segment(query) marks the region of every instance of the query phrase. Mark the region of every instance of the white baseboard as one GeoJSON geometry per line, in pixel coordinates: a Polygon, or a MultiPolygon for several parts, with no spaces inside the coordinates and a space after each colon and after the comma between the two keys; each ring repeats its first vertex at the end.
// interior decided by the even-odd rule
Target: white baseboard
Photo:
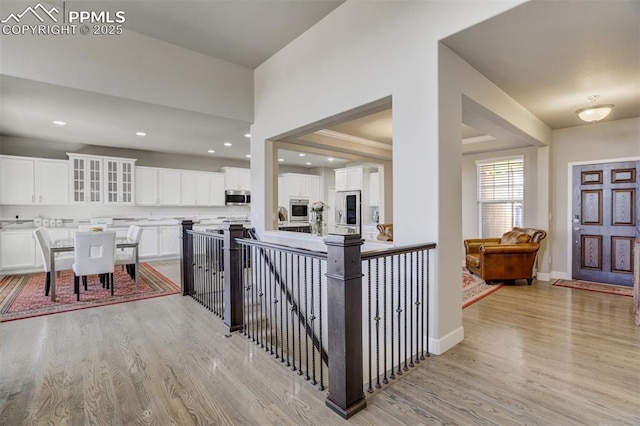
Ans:
{"type": "Polygon", "coordinates": [[[551,277],[551,274],[549,273],[537,272],[536,278],[537,280],[546,281],[550,281],[551,277]]]}
{"type": "Polygon", "coordinates": [[[551,274],[551,278],[556,279],[562,279],[571,280],[572,278],[571,273],[564,272],[558,271],[552,271],[551,274]]]}
{"type": "Polygon", "coordinates": [[[436,355],[440,355],[453,347],[464,339],[464,329],[461,325],[460,327],[454,330],[443,337],[438,339],[431,337],[429,339],[429,353],[436,355]]]}

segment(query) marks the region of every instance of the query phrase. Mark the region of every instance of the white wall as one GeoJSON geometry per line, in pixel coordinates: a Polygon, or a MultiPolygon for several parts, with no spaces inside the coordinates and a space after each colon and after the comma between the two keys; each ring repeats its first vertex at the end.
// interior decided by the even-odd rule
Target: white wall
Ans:
{"type": "Polygon", "coordinates": [[[86,37],[80,36],[0,36],[2,55],[0,63],[0,73],[12,76],[130,99],[249,122],[253,122],[253,73],[251,69],[208,56],[153,38],[125,30],[124,34],[115,36],[86,37]]]}
{"type": "Polygon", "coordinates": [[[460,193],[460,104],[454,102],[454,120],[444,123],[439,119],[438,84],[438,40],[516,5],[522,2],[369,2],[347,1],[312,28],[260,66],[255,73],[255,123],[252,127],[252,221],[261,232],[265,229],[273,210],[273,152],[271,140],[282,134],[391,95],[393,106],[394,143],[393,147],[394,229],[396,243],[400,245],[431,241],[438,242],[435,266],[431,271],[436,284],[431,291],[431,351],[440,354],[462,339],[461,306],[461,290],[450,283],[460,281],[459,247],[461,198],[445,192],[460,193]],[[441,137],[443,124],[459,135],[448,152],[442,153],[441,137]],[[417,214],[421,225],[415,227],[417,214]]]}
{"type": "Polygon", "coordinates": [[[568,207],[572,195],[568,191],[570,183],[569,163],[592,162],[601,162],[605,160],[617,161],[624,158],[640,159],[640,117],[592,124],[557,130],[553,131],[553,140],[551,148],[552,213],[551,230],[553,236],[551,249],[552,259],[552,278],[571,278],[571,261],[568,251],[571,235],[571,226],[568,207]]]}

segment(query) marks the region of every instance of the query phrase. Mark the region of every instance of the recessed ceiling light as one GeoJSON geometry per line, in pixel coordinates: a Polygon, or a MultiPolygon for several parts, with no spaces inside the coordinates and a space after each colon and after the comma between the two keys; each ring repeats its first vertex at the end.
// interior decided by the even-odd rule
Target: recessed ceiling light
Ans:
{"type": "Polygon", "coordinates": [[[299,153],[298,156],[300,157],[304,157],[307,155],[304,153],[299,153]]]}
{"type": "Polygon", "coordinates": [[[251,155],[250,154],[246,154],[245,157],[247,158],[251,158],[251,155]]]}
{"type": "Polygon", "coordinates": [[[210,149],[206,152],[211,153],[215,153],[215,150],[211,149],[210,149]]]}
{"type": "Polygon", "coordinates": [[[329,162],[336,160],[332,157],[330,157],[326,160],[331,161],[329,162]]]}
{"type": "Polygon", "coordinates": [[[67,124],[66,122],[58,120],[56,120],[52,122],[54,124],[58,126],[63,126],[67,124]]]}
{"type": "Polygon", "coordinates": [[[226,142],[225,141],[224,146],[228,147],[232,146],[232,143],[228,142],[226,142]]]}
{"type": "Polygon", "coordinates": [[[308,165],[312,165],[312,163],[311,162],[307,162],[304,164],[308,165]]]}
{"type": "Polygon", "coordinates": [[[146,136],[147,134],[145,132],[139,131],[135,133],[137,134],[135,135],[142,137],[146,136]]]}
{"type": "Polygon", "coordinates": [[[286,161],[282,158],[279,158],[278,160],[279,162],[283,162],[286,161]]]}
{"type": "Polygon", "coordinates": [[[250,135],[252,134],[248,133],[244,135],[245,137],[249,138],[252,136],[250,135]]]}

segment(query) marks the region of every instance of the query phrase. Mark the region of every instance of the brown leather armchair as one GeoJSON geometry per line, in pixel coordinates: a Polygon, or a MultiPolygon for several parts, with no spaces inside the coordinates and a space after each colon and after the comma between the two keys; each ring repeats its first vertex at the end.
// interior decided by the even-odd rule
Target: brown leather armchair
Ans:
{"type": "Polygon", "coordinates": [[[505,233],[501,238],[469,239],[464,241],[466,256],[466,266],[469,271],[481,277],[486,281],[526,279],[528,284],[531,285],[535,271],[535,266],[540,243],[546,236],[546,231],[532,228],[522,228],[514,227],[512,231],[505,233]]]}

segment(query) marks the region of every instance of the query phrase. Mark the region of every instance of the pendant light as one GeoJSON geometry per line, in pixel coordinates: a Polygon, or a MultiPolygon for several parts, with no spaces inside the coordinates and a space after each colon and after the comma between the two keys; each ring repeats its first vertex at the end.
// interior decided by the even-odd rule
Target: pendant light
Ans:
{"type": "Polygon", "coordinates": [[[607,117],[615,105],[611,104],[596,104],[596,102],[601,95],[593,95],[588,97],[589,102],[590,100],[590,105],[579,109],[575,111],[575,112],[581,120],[591,123],[595,123],[607,117]]]}

